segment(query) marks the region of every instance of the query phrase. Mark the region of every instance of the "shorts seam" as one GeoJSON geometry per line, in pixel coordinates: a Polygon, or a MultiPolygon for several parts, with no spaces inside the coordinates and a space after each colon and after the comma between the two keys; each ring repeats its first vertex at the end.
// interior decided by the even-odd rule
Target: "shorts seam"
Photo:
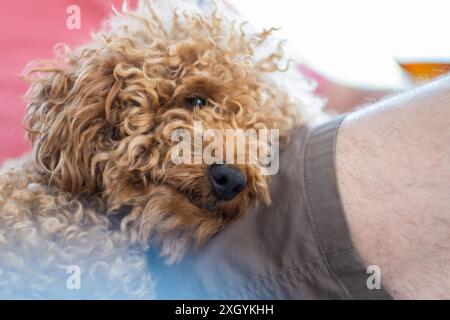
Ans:
{"type": "MultiPolygon", "coordinates": [[[[321,234],[316,225],[313,218],[312,206],[310,200],[310,193],[311,183],[306,174],[306,166],[307,162],[306,155],[306,151],[310,138],[312,134],[312,130],[308,130],[302,150],[301,159],[303,159],[301,176],[303,187],[303,197],[305,201],[305,205],[308,216],[313,232],[313,234],[318,244],[320,252],[323,257],[326,266],[331,275],[338,284],[341,289],[348,298],[353,299],[355,298],[352,295],[348,290],[345,285],[337,275],[331,265],[328,258],[321,235],[321,234]]],[[[339,121],[339,125],[337,125],[333,134],[333,139],[336,140],[337,132],[339,127],[342,122],[343,118],[333,121],[339,121]]],[[[333,156],[334,158],[335,146],[336,142],[333,142],[333,156]]]]}

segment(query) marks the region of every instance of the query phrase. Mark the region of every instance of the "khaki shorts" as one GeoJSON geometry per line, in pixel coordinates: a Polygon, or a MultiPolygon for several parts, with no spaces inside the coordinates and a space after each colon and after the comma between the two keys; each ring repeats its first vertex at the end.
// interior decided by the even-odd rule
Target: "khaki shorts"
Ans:
{"type": "Polygon", "coordinates": [[[156,298],[171,299],[195,299],[199,298],[214,299],[389,299],[387,292],[382,289],[369,289],[367,285],[368,273],[352,243],[337,187],[334,160],[336,135],[343,116],[315,128],[301,128],[296,131],[289,145],[280,156],[280,172],[272,177],[271,186],[272,204],[268,207],[261,205],[256,209],[251,209],[243,218],[220,233],[198,252],[188,254],[179,265],[167,266],[157,257],[157,252],[149,253],[149,264],[156,282],[156,298]]]}

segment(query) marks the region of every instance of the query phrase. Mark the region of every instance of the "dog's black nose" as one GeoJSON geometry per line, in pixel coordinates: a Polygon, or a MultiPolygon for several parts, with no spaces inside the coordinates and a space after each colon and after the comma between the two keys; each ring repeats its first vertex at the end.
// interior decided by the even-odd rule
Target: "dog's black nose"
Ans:
{"type": "Polygon", "coordinates": [[[219,200],[230,200],[236,197],[239,193],[245,189],[246,183],[246,178],[244,174],[238,169],[227,165],[219,164],[215,164],[210,166],[209,171],[211,178],[212,186],[214,194],[219,200]]]}

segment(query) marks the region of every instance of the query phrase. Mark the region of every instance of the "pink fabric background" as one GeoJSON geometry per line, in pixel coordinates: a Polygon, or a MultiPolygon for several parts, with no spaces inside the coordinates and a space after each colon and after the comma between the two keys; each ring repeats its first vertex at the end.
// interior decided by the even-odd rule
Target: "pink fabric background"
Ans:
{"type": "Polygon", "coordinates": [[[31,149],[25,137],[22,122],[25,110],[25,104],[21,98],[28,86],[20,77],[21,72],[30,60],[38,58],[52,58],[55,44],[63,42],[73,46],[89,39],[89,33],[99,27],[100,21],[111,13],[111,3],[120,8],[121,0],[11,0],[5,2],[0,11],[0,145],[0,164],[7,158],[16,157],[31,149]],[[66,26],[66,21],[69,15],[65,11],[69,5],[78,5],[81,10],[81,30],[69,30],[66,26]]]}

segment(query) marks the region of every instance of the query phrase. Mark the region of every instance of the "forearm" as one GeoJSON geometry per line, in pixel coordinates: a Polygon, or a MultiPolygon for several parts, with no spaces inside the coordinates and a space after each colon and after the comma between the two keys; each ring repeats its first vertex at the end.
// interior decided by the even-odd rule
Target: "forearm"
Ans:
{"type": "Polygon", "coordinates": [[[355,245],[367,265],[378,265],[381,269],[383,283],[395,298],[450,298],[450,78],[446,78],[423,87],[360,110],[348,116],[344,121],[338,134],[336,157],[338,183],[351,232],[355,245]]]}

